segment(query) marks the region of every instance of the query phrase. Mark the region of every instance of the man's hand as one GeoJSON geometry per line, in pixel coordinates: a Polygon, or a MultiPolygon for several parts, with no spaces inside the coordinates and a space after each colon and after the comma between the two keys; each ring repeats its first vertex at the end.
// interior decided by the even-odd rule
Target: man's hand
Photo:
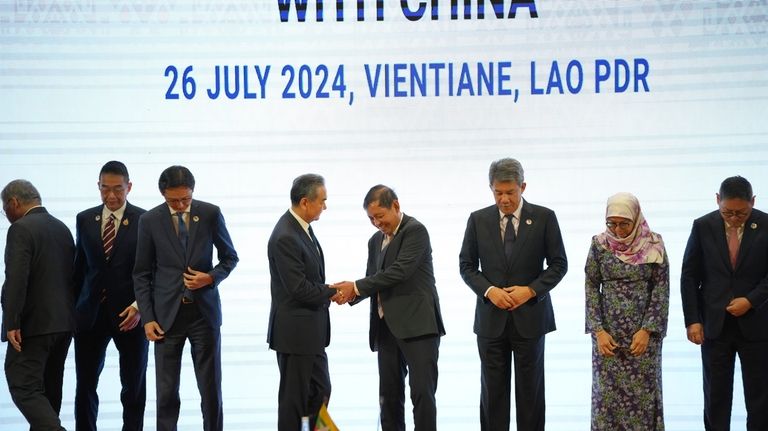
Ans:
{"type": "Polygon", "coordinates": [[[630,353],[634,356],[638,356],[642,354],[646,351],[649,341],[649,337],[650,335],[648,331],[644,329],[639,329],[633,336],[632,342],[630,348],[630,353]]]}
{"type": "Polygon", "coordinates": [[[506,289],[502,289],[497,287],[491,287],[487,294],[487,298],[498,308],[505,310],[512,310],[515,306],[513,301],[506,289]]]}
{"type": "Polygon", "coordinates": [[[611,335],[604,330],[600,330],[596,335],[597,343],[597,349],[600,354],[607,357],[611,357],[615,356],[614,350],[618,347],[617,343],[614,340],[611,335]]]}
{"type": "Polygon", "coordinates": [[[145,324],[144,327],[146,338],[150,341],[158,341],[164,339],[164,332],[160,326],[156,321],[152,321],[145,324]]]}
{"type": "Polygon", "coordinates": [[[338,304],[344,304],[351,301],[355,299],[357,295],[356,294],[354,288],[354,282],[348,281],[344,281],[333,284],[329,287],[337,290],[337,294],[331,299],[338,304]]]}
{"type": "Polygon", "coordinates": [[[188,266],[187,272],[183,274],[184,280],[184,284],[187,289],[194,290],[207,286],[212,285],[214,281],[212,277],[207,273],[195,270],[188,266]]]}
{"type": "Polygon", "coordinates": [[[22,338],[20,329],[11,330],[7,331],[7,337],[8,341],[11,345],[17,352],[21,352],[21,348],[22,338]]]}
{"type": "Polygon", "coordinates": [[[504,289],[509,295],[514,305],[512,309],[515,309],[525,303],[530,299],[535,296],[535,292],[531,288],[527,286],[511,286],[504,289]]]}
{"type": "Polygon", "coordinates": [[[689,341],[697,345],[701,345],[704,339],[704,333],[702,324],[698,323],[693,323],[687,327],[687,337],[689,341]]]}
{"type": "Polygon", "coordinates": [[[726,311],[735,317],[739,317],[743,315],[747,312],[752,308],[751,302],[745,297],[736,297],[738,298],[733,298],[727,306],[726,311]]]}
{"type": "Polygon", "coordinates": [[[141,315],[139,311],[131,305],[128,305],[119,315],[119,317],[124,318],[119,325],[119,330],[124,333],[133,329],[137,326],[140,321],[141,315]]]}

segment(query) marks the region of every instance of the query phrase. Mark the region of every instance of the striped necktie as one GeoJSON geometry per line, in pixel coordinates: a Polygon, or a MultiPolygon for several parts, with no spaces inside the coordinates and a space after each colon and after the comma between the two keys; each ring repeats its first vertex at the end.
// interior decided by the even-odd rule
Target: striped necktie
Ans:
{"type": "Polygon", "coordinates": [[[104,228],[102,236],[103,246],[105,258],[108,260],[111,256],[112,251],[114,246],[114,242],[116,235],[115,224],[116,216],[111,212],[104,228]]]}

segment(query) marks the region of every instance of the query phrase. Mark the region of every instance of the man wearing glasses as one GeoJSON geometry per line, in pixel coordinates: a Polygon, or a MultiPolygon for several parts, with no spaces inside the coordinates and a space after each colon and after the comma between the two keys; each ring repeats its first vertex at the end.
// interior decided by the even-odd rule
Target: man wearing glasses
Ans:
{"type": "Polygon", "coordinates": [[[120,398],[123,408],[123,431],[142,431],[146,397],[146,376],[148,345],[143,329],[138,324],[141,318],[135,299],[132,274],[134,266],[139,217],[146,211],[129,203],[127,198],[132,186],[126,166],[120,161],[109,161],[101,169],[98,183],[102,204],[78,213],[76,220],[75,286],[78,296],[76,305],[77,331],[75,335],[75,352],[77,383],[75,401],[75,418],[77,431],[96,430],[99,401],[97,389],[100,374],[104,366],[107,347],[111,339],[119,353],[121,389],[120,398]]]}
{"type": "Polygon", "coordinates": [[[768,216],[753,207],[755,200],[750,183],[744,178],[737,176],[724,179],[716,196],[719,209],[695,220],[683,258],[681,281],[682,302],[688,339],[701,347],[704,388],[704,422],[706,430],[730,430],[735,355],[739,354],[747,413],[747,431],[768,430],[768,306],[768,216]]]}
{"type": "Polygon", "coordinates": [[[201,397],[204,431],[221,431],[223,427],[223,407],[221,385],[221,350],[220,329],[222,318],[218,286],[236,266],[238,258],[219,207],[193,198],[195,180],[188,168],[181,166],[171,166],[162,172],[158,185],[165,202],[147,212],[140,218],[136,261],[133,275],[135,291],[147,340],[155,342],[155,360],[157,391],[157,431],[176,430],[180,407],[179,389],[181,358],[186,340],[190,341],[197,384],[201,397]],[[213,247],[217,250],[218,263],[214,266],[212,261],[213,247]]]}

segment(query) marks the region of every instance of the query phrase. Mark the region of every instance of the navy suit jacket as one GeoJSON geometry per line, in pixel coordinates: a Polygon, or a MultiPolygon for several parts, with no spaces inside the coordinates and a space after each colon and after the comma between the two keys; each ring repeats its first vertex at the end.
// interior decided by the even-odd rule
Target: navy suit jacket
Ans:
{"type": "Polygon", "coordinates": [[[102,213],[104,204],[80,212],[76,218],[75,286],[77,294],[76,311],[78,330],[88,330],[94,327],[100,306],[105,306],[113,329],[117,329],[122,319],[118,315],[135,300],[132,274],[134,266],[139,218],[146,211],[127,202],[114,242],[112,254],[109,260],[105,259],[102,237],[102,213]],[[100,303],[103,289],[106,293],[105,303],[100,303]]]}
{"type": "Polygon", "coordinates": [[[362,298],[371,297],[371,321],[369,339],[371,349],[376,351],[379,324],[378,305],[378,297],[380,297],[384,314],[384,319],[392,334],[399,339],[404,339],[428,335],[444,335],[445,331],[440,310],[433,269],[431,245],[427,229],[417,220],[403,213],[400,227],[383,253],[381,249],[384,236],[379,230],[368,241],[368,256],[366,278],[355,281],[362,298]]]}
{"type": "Polygon", "coordinates": [[[320,245],[313,242],[290,211],[286,211],[277,222],[268,241],[268,254],[271,282],[271,304],[268,327],[267,341],[271,349],[281,353],[309,355],[322,353],[330,341],[330,322],[328,309],[331,297],[337,292],[325,283],[324,257],[320,245]]]}
{"type": "Polygon", "coordinates": [[[504,330],[508,313],[511,313],[515,328],[523,338],[535,338],[555,330],[556,326],[549,291],[559,283],[567,271],[567,259],[559,226],[554,211],[522,200],[521,218],[511,258],[506,258],[500,230],[500,215],[496,204],[470,214],[460,254],[460,273],[465,282],[477,294],[474,328],[475,334],[485,337],[499,337],[504,330]],[[513,311],[501,310],[483,295],[491,285],[502,288],[515,285],[529,286],[537,295],[513,311]]]}
{"type": "Polygon", "coordinates": [[[135,294],[141,312],[143,325],[154,320],[166,331],[170,329],[176,317],[184,291],[183,275],[188,267],[211,274],[214,284],[192,291],[193,297],[201,313],[211,327],[218,328],[222,322],[221,304],[218,286],[236,266],[238,258],[219,207],[199,200],[193,200],[190,206],[188,246],[186,252],[182,248],[173,224],[171,211],[165,202],[140,216],[136,259],[133,273],[135,294]],[[214,246],[217,251],[218,263],[214,266],[212,259],[214,246]]]}
{"type": "Polygon", "coordinates": [[[22,337],[26,337],[63,332],[71,332],[75,329],[74,312],[74,300],[73,267],[75,248],[71,232],[68,227],[47,212],[45,208],[39,207],[30,210],[27,214],[12,224],[8,230],[5,252],[5,281],[2,288],[1,300],[3,312],[2,341],[7,341],[7,331],[20,329],[22,337]]]}
{"type": "Polygon", "coordinates": [[[746,297],[752,305],[752,309],[737,319],[742,335],[749,340],[768,340],[768,309],[765,305],[768,300],[768,215],[754,208],[746,222],[740,246],[737,264],[735,269],[731,266],[725,230],[725,225],[719,211],[714,211],[694,221],[684,255],[681,276],[681,292],[686,327],[694,323],[703,323],[705,337],[714,339],[721,333],[726,313],[726,306],[733,297],[746,297]]]}

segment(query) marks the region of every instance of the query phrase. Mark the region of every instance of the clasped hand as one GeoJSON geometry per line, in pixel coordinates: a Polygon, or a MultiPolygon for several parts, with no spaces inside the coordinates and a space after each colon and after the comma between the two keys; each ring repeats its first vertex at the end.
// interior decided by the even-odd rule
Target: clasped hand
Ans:
{"type": "Polygon", "coordinates": [[[354,300],[357,296],[355,292],[354,286],[354,282],[348,281],[344,281],[333,284],[328,287],[337,291],[331,298],[331,300],[340,305],[347,303],[354,300]]]}
{"type": "Polygon", "coordinates": [[[527,302],[531,298],[535,295],[529,286],[511,286],[503,288],[492,287],[488,293],[487,297],[498,308],[510,311],[515,309],[527,302]]]}

